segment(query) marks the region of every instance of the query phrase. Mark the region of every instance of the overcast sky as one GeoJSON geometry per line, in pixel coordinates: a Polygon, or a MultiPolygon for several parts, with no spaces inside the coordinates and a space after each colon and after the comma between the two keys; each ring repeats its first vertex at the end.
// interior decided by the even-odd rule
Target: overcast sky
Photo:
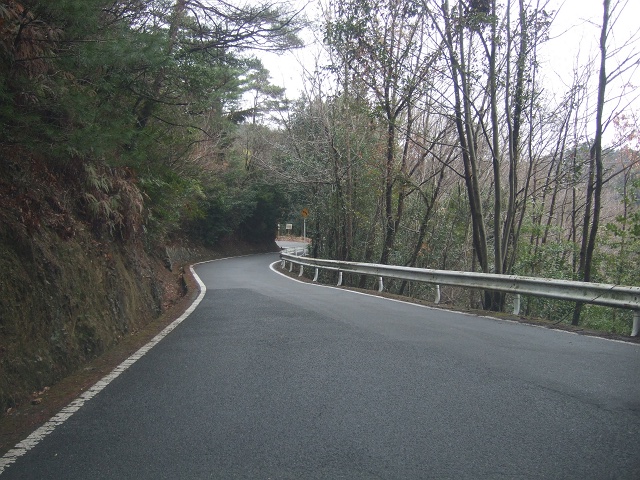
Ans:
{"type": "MultiPolygon", "coordinates": [[[[577,61],[583,66],[591,59],[597,65],[598,46],[603,7],[602,0],[550,0],[549,9],[557,12],[551,31],[551,38],[539,51],[546,87],[556,94],[562,95],[571,81],[573,69],[577,61]]],[[[271,73],[273,83],[286,87],[289,99],[298,97],[303,87],[303,71],[314,67],[314,52],[320,50],[318,46],[311,45],[307,48],[278,56],[271,54],[260,55],[265,65],[271,73]]],[[[636,52],[640,47],[640,39],[637,34],[640,27],[640,0],[619,0],[620,5],[624,5],[624,13],[617,21],[612,45],[627,39],[635,33],[637,42],[636,52]]],[[[319,0],[291,0],[301,8],[306,5],[307,16],[314,21],[319,19],[319,0]]],[[[307,31],[304,36],[306,41],[312,41],[313,35],[307,31]]],[[[636,84],[640,88],[640,77],[636,84]]]]}

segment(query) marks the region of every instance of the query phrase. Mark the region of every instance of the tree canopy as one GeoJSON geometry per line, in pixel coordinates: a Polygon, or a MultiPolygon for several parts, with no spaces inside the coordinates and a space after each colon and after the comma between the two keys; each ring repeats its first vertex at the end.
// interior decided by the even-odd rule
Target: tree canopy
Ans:
{"type": "Polygon", "coordinates": [[[297,33],[303,23],[300,13],[267,1],[241,5],[224,1],[175,0],[64,0],[53,2],[32,0],[12,1],[0,5],[0,85],[3,161],[18,165],[32,155],[44,156],[51,167],[79,170],[89,185],[84,198],[88,211],[104,222],[118,224],[124,221],[123,203],[108,177],[119,169],[132,179],[132,191],[141,191],[147,227],[162,236],[181,228],[181,220],[193,220],[204,213],[198,202],[225,171],[236,168],[235,130],[240,122],[260,115],[263,110],[278,105],[261,101],[248,106],[242,97],[250,90],[261,91],[274,101],[283,93],[270,85],[261,62],[255,56],[256,49],[280,51],[301,46],[297,33]]]}
{"type": "MultiPolygon", "coordinates": [[[[638,120],[628,101],[610,88],[618,82],[628,94],[640,61],[636,36],[621,41],[614,33],[625,2],[604,1],[602,24],[593,28],[600,40],[598,62],[576,63],[572,82],[561,95],[550,91],[541,72],[541,55],[555,17],[548,2],[524,0],[491,1],[353,0],[322,2],[317,37],[322,38],[327,60],[306,80],[308,89],[295,103],[285,99],[285,89],[273,85],[257,51],[282,52],[302,46],[299,34],[307,19],[290,5],[265,1],[240,3],[217,0],[9,0],[0,5],[0,80],[1,162],[19,183],[21,166],[36,156],[79,181],[79,207],[101,234],[130,239],[138,222],[159,243],[176,234],[193,236],[212,245],[229,235],[258,240],[273,237],[277,223],[294,223],[303,207],[310,212],[307,221],[315,255],[360,261],[485,272],[638,283],[636,270],[621,267],[639,259],[637,231],[638,120]],[[605,131],[615,130],[618,143],[610,147],[601,142],[605,131]]],[[[443,296],[470,306],[502,311],[510,299],[494,292],[474,293],[444,290],[443,296]]],[[[571,317],[574,309],[558,303],[528,299],[524,309],[539,315],[571,317]]],[[[388,282],[393,292],[426,295],[425,287],[388,282]]],[[[365,287],[366,279],[353,279],[352,283],[365,287]]],[[[589,307],[586,315],[602,315],[589,307]]],[[[582,321],[579,308],[573,322],[582,321]]]]}

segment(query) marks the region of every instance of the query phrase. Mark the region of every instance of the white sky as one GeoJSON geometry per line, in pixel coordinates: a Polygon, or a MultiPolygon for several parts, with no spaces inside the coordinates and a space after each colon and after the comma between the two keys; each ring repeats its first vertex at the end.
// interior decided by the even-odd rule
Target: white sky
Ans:
{"type": "MultiPolygon", "coordinates": [[[[591,60],[598,64],[598,47],[602,14],[602,0],[550,0],[549,9],[557,11],[557,15],[551,30],[551,39],[540,49],[542,71],[546,82],[545,86],[558,95],[563,95],[571,81],[573,69],[577,62],[582,65],[591,60]]],[[[314,53],[320,49],[311,45],[304,49],[277,56],[273,54],[261,54],[260,58],[271,73],[273,83],[286,87],[288,98],[297,98],[303,89],[303,73],[305,68],[314,70],[314,53]]],[[[612,41],[620,43],[635,33],[637,42],[636,51],[640,48],[640,0],[619,0],[619,4],[624,5],[624,13],[617,20],[612,41]]],[[[294,5],[306,6],[307,16],[312,20],[317,20],[319,16],[319,4],[321,0],[291,0],[294,5]]],[[[305,41],[313,41],[313,35],[309,32],[304,35],[305,41]]],[[[636,79],[635,84],[640,88],[640,78],[636,79]]],[[[609,94],[617,85],[610,85],[609,94]]],[[[634,78],[627,79],[634,83],[634,78]]],[[[546,0],[540,0],[541,5],[546,0]]],[[[640,69],[636,76],[640,76],[640,69]]]]}
{"type": "MultiPolygon", "coordinates": [[[[601,0],[552,0],[558,13],[551,29],[551,38],[543,49],[543,54],[547,59],[547,74],[555,73],[562,78],[571,77],[571,72],[578,56],[583,64],[599,55],[598,48],[603,7],[601,0]]],[[[623,13],[616,21],[609,49],[627,39],[635,33],[637,34],[640,27],[640,2],[636,0],[628,0],[624,8],[623,13]]],[[[636,39],[640,45],[640,38],[636,39]]],[[[624,4],[625,0],[619,3],[624,4]]]]}
{"type": "MultiPolygon", "coordinates": [[[[313,33],[308,30],[304,30],[301,35],[307,47],[279,55],[262,52],[259,56],[265,66],[270,71],[273,84],[286,88],[288,98],[293,99],[299,97],[302,91],[304,82],[304,69],[313,69],[314,61],[314,51],[317,51],[319,47],[313,45],[314,39],[313,33]]],[[[317,22],[319,18],[319,0],[289,0],[297,10],[304,8],[304,12],[308,19],[313,22],[317,22]]]]}

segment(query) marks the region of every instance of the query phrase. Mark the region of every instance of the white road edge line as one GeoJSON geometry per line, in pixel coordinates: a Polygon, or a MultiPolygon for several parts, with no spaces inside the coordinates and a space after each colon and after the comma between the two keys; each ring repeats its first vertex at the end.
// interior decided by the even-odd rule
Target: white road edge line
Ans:
{"type": "Polygon", "coordinates": [[[346,289],[348,288],[340,288],[336,286],[305,282],[292,277],[278,270],[276,266],[281,261],[277,261],[270,264],[270,269],[275,273],[293,281],[312,287],[318,287],[334,289],[355,294],[381,299],[383,300],[411,305],[421,308],[446,312],[455,313],[462,315],[488,319],[494,321],[506,322],[514,324],[522,325],[574,335],[590,338],[640,347],[640,344],[614,339],[590,335],[581,335],[580,333],[529,323],[520,322],[513,320],[493,317],[489,316],[451,310],[405,301],[362,292],[346,289]]]}
{"type": "Polygon", "coordinates": [[[197,263],[189,267],[200,288],[200,293],[195,300],[180,317],[166,327],[151,340],[119,365],[112,371],[79,396],[43,425],[30,434],[27,438],[17,444],[0,459],[0,475],[19,458],[32,449],[56,428],[67,420],[87,402],[101,391],[110,383],[148,352],[188,317],[196,308],[205,296],[206,287],[193,268],[197,263]]]}
{"type": "MultiPolygon", "coordinates": [[[[151,340],[119,365],[110,373],[97,382],[43,425],[30,434],[27,438],[17,444],[0,459],[0,475],[19,458],[32,449],[56,428],[67,420],[87,402],[94,397],[122,373],[141,358],[187,318],[195,310],[206,294],[206,287],[193,268],[196,265],[239,257],[227,257],[219,259],[195,263],[189,267],[200,288],[200,293],[196,299],[179,318],[166,327],[151,340]]],[[[428,309],[448,311],[443,309],[369,294],[320,284],[311,284],[292,278],[273,267],[281,261],[277,261],[270,264],[270,269],[275,273],[293,281],[313,287],[330,288],[352,293],[415,306],[428,309]]],[[[597,337],[590,337],[631,345],[635,345],[634,343],[597,337]]],[[[577,333],[556,329],[551,330],[577,335],[577,333]]],[[[467,315],[472,315],[464,312],[455,312],[467,315]]],[[[505,320],[511,323],[520,323],[510,320],[505,320]]],[[[534,325],[526,324],[534,327],[545,328],[534,325]]],[[[493,317],[481,317],[495,320],[493,317]]]]}

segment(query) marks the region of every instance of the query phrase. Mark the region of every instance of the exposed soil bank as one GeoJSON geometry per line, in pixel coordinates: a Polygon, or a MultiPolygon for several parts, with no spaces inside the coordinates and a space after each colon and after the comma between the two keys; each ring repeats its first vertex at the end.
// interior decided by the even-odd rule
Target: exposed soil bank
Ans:
{"type": "Polygon", "coordinates": [[[91,202],[100,196],[86,177],[94,170],[83,170],[75,164],[53,165],[38,157],[14,149],[3,153],[0,173],[0,450],[10,447],[17,431],[46,419],[50,409],[61,405],[109,367],[111,357],[118,359],[163,327],[176,312],[178,316],[192,293],[183,267],[193,262],[234,255],[278,250],[274,241],[252,246],[230,238],[213,251],[177,239],[169,246],[159,246],[161,235],[150,236],[145,230],[143,207],[135,178],[125,169],[103,169],[99,177],[109,184],[108,196],[117,212],[107,209],[92,210],[91,202]],[[59,402],[46,400],[53,397],[61,397],[59,402]]]}
{"type": "MultiPolygon", "coordinates": [[[[187,265],[195,262],[252,253],[259,253],[277,250],[275,243],[261,246],[230,242],[215,250],[194,246],[173,245],[167,248],[168,254],[164,261],[144,258],[145,269],[130,264],[128,269],[123,266],[131,252],[119,252],[111,267],[94,259],[92,272],[80,272],[79,263],[88,261],[86,252],[74,259],[77,265],[63,265],[57,260],[59,286],[70,282],[85,295],[87,308],[83,312],[83,316],[96,319],[86,324],[93,326],[92,335],[76,335],[65,332],[64,337],[70,347],[66,350],[54,342],[48,343],[46,336],[69,331],[69,321],[60,321],[60,326],[41,327],[59,317],[49,312],[67,306],[69,292],[53,295],[49,289],[42,290],[46,305],[26,307],[28,311],[45,315],[45,319],[38,322],[42,331],[32,328],[36,338],[12,345],[3,346],[2,363],[18,365],[8,376],[2,370],[2,382],[6,392],[13,392],[0,417],[0,456],[54,415],[71,401],[118,365],[184,312],[197,296],[199,288],[187,265]],[[80,274],[83,279],[69,280],[66,275],[80,274]],[[100,319],[91,316],[100,312],[105,316],[100,319]],[[81,286],[81,280],[95,283],[81,286]],[[165,266],[169,261],[173,265],[170,271],[165,266]],[[30,359],[35,355],[41,355],[34,362],[30,359]]],[[[30,298],[41,298],[33,284],[20,288],[30,294],[30,298]]],[[[24,268],[25,279],[31,278],[27,273],[36,267],[31,264],[24,268]]],[[[21,302],[9,302],[19,308],[21,302]]],[[[2,312],[6,311],[3,301],[2,312]]]]}

